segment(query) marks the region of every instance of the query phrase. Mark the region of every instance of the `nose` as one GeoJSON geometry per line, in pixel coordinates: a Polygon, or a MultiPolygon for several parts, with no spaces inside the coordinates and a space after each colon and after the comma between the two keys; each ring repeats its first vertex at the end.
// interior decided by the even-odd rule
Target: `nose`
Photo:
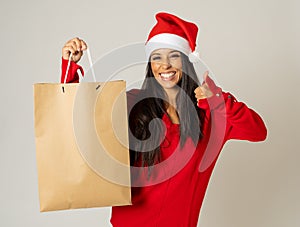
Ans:
{"type": "Polygon", "coordinates": [[[171,68],[171,64],[169,58],[163,58],[161,62],[161,66],[164,70],[165,69],[171,68]]]}

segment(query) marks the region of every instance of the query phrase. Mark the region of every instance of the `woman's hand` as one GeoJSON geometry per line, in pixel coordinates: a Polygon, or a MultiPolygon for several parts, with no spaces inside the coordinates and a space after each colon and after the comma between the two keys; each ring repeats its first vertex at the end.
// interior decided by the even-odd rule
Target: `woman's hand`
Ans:
{"type": "Polygon", "coordinates": [[[221,89],[215,85],[214,81],[208,76],[208,71],[206,71],[203,76],[204,80],[204,81],[201,86],[197,87],[194,91],[195,92],[195,96],[198,102],[201,99],[209,98],[221,91],[221,89]]]}
{"type": "Polygon", "coordinates": [[[71,60],[76,63],[80,60],[83,54],[83,51],[87,49],[87,45],[86,44],[83,40],[76,37],[70,40],[66,43],[62,49],[62,55],[63,59],[68,60],[71,52],[72,54],[72,58],[71,60]]]}

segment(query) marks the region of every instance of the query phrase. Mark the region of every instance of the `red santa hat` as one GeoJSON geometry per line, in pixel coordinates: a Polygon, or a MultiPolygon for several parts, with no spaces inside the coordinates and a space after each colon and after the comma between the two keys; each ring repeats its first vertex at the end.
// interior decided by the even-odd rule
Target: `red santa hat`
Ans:
{"type": "Polygon", "coordinates": [[[147,60],[153,51],[162,48],[166,48],[175,49],[185,54],[189,57],[190,61],[194,63],[199,61],[199,56],[197,52],[195,52],[198,27],[193,23],[184,20],[174,15],[164,12],[156,14],[156,18],[157,22],[150,32],[147,40],[145,46],[147,60]]]}

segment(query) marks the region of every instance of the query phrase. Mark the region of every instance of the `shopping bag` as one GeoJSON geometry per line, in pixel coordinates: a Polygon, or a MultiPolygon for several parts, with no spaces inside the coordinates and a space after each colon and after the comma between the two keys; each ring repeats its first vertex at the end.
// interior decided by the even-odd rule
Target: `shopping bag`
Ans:
{"type": "Polygon", "coordinates": [[[47,211],[108,206],[131,205],[130,174],[130,169],[128,143],[128,135],[126,93],[126,86],[125,81],[111,81],[106,83],[96,82],[67,84],[43,83],[34,84],[34,120],[39,193],[40,211],[47,211]]]}

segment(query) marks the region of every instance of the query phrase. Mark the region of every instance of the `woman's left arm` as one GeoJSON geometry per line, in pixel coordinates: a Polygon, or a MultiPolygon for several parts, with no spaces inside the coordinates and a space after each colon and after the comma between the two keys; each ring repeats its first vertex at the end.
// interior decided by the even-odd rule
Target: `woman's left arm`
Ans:
{"type": "MultiPolygon", "coordinates": [[[[229,93],[222,92],[224,100],[224,105],[226,117],[226,140],[233,139],[247,140],[255,142],[262,141],[266,139],[267,134],[267,130],[265,125],[262,119],[257,112],[247,106],[245,103],[237,101],[233,95],[229,93]]],[[[217,109],[216,111],[221,111],[217,109]]]]}
{"type": "Polygon", "coordinates": [[[224,140],[234,139],[245,140],[256,142],[265,140],[267,135],[267,130],[265,125],[261,117],[252,109],[248,107],[245,103],[237,101],[237,99],[231,94],[227,92],[222,92],[221,88],[217,87],[211,78],[209,78],[207,72],[204,76],[204,84],[203,84],[195,90],[195,95],[198,101],[198,106],[203,109],[209,114],[208,118],[209,118],[213,121],[215,125],[224,125],[225,131],[224,136],[224,140]]]}

